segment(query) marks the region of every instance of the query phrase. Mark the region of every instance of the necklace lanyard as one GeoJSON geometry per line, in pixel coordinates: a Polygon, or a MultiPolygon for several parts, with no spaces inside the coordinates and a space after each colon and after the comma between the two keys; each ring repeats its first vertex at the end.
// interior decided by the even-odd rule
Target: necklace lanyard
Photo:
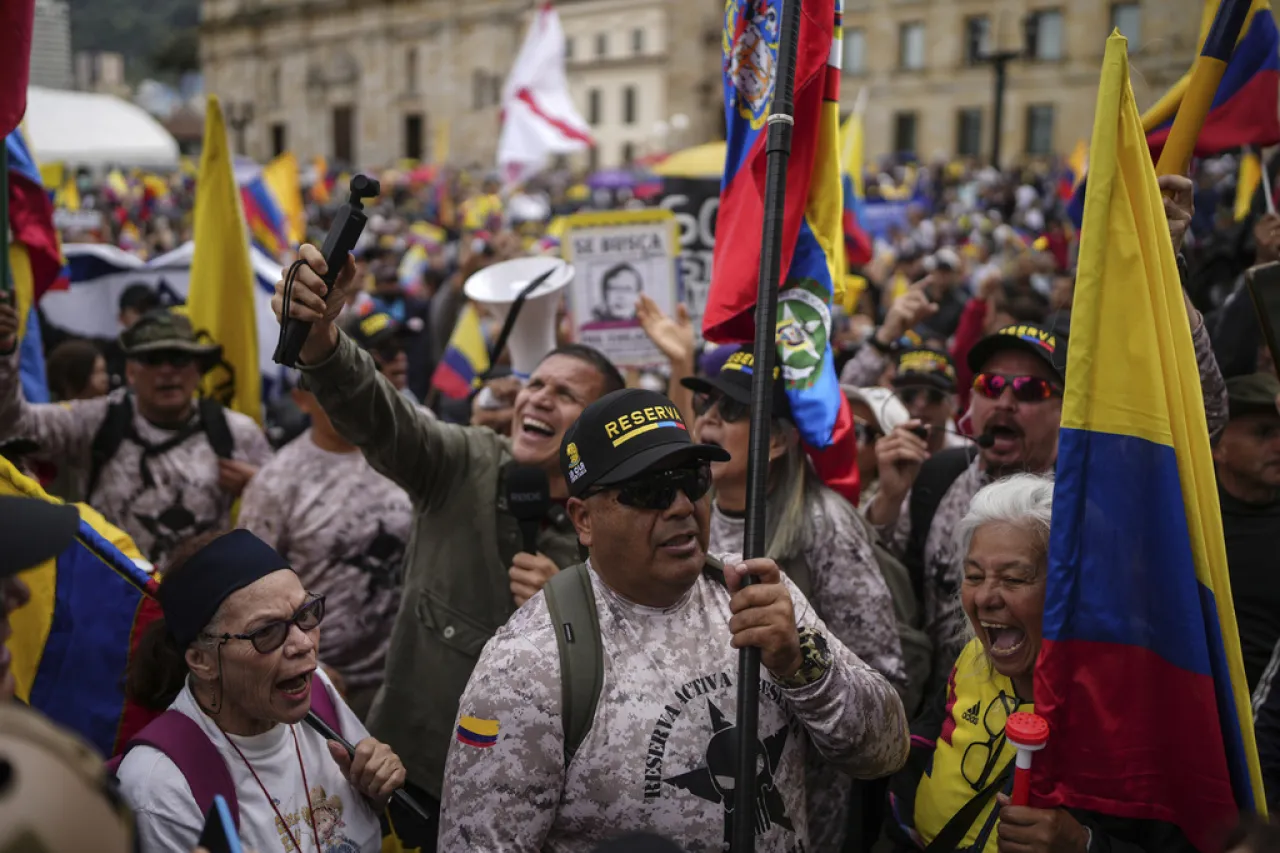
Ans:
{"type": "MultiPolygon", "coordinates": [[[[224,731],[224,736],[245,765],[263,793],[289,839],[297,853],[302,853],[302,849],[297,840],[269,792],[251,764],[235,742],[224,731]]],[[[310,788],[295,729],[291,724],[289,729],[293,737],[296,752],[304,784],[304,792],[307,802],[307,809],[313,831],[313,837],[318,853],[323,853],[316,824],[310,796],[310,788]]]]}

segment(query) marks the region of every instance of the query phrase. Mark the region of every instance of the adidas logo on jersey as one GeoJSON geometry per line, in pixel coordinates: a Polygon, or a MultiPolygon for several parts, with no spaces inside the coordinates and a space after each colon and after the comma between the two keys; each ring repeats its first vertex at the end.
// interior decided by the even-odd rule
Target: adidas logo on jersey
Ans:
{"type": "Polygon", "coordinates": [[[979,722],[980,716],[980,703],[976,703],[970,708],[962,713],[962,717],[965,721],[976,726],[979,722]]]}

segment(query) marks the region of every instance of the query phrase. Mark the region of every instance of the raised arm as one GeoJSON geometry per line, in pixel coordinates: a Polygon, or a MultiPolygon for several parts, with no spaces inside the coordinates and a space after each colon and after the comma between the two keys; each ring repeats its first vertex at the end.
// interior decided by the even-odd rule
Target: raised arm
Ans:
{"type": "MultiPolygon", "coordinates": [[[[326,301],[321,276],[327,268],[318,248],[303,245],[300,256],[310,264],[299,269],[294,285],[289,316],[313,324],[299,361],[308,388],[313,392],[339,433],[360,448],[372,466],[404,489],[416,503],[434,504],[446,499],[465,472],[468,456],[464,430],[431,420],[379,373],[372,358],[338,330],[335,321],[347,296],[357,287],[353,260],[349,258],[326,301]]],[[[281,315],[284,282],[278,281],[272,304],[278,319],[281,315]]]]}
{"type": "Polygon", "coordinates": [[[22,395],[17,342],[18,317],[12,306],[0,303],[0,442],[15,438],[28,438],[40,444],[40,457],[54,459],[74,467],[84,466],[95,433],[105,418],[109,400],[105,398],[61,404],[29,404],[22,395]]]}
{"type": "MultiPolygon", "coordinates": [[[[1191,329],[1197,360],[1208,429],[1211,442],[1225,429],[1228,415],[1227,391],[1201,314],[1193,305],[1186,289],[1186,263],[1180,260],[1179,271],[1183,280],[1182,294],[1191,329]]],[[[1160,176],[1158,183],[1165,195],[1163,201],[1175,253],[1179,253],[1194,213],[1194,185],[1190,179],[1179,175],[1160,176]]]]}

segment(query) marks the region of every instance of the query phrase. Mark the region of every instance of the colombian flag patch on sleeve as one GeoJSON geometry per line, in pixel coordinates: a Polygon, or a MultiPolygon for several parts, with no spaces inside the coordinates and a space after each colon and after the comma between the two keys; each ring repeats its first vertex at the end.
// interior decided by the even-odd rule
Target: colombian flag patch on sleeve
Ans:
{"type": "Polygon", "coordinates": [[[467,716],[462,716],[456,730],[456,738],[460,743],[479,748],[490,748],[496,743],[499,730],[499,722],[495,720],[488,720],[467,716]]]}

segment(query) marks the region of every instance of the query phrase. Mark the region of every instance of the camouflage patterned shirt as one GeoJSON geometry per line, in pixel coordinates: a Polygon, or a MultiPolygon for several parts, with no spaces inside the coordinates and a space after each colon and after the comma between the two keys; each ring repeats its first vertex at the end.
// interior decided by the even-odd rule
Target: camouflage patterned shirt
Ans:
{"type": "MultiPolygon", "coordinates": [[[[728,591],[704,574],[675,606],[660,610],[636,605],[613,592],[592,572],[604,652],[604,684],[593,723],[571,765],[564,764],[559,657],[553,630],[541,592],[522,607],[486,646],[459,705],[456,736],[449,753],[442,803],[439,849],[457,853],[476,851],[585,853],[604,840],[628,831],[647,830],[668,836],[690,853],[728,850],[738,652],[730,647],[728,591]]],[[[903,705],[889,683],[832,636],[791,582],[785,578],[795,604],[797,623],[825,632],[835,662],[820,680],[798,690],[781,689],[766,672],[761,679],[759,725],[761,763],[756,783],[757,850],[765,853],[809,850],[804,770],[808,750],[856,777],[881,777],[903,766],[909,746],[903,705]]]]}
{"type": "Polygon", "coordinates": [[[382,680],[391,631],[401,598],[403,560],[414,511],[406,492],[375,471],[356,448],[349,453],[330,452],[315,445],[310,429],[281,450],[253,479],[244,492],[238,523],[274,547],[288,560],[308,590],[326,595],[326,617],[322,630],[321,660],[339,671],[350,688],[374,687],[382,680]]]}
{"type": "MultiPolygon", "coordinates": [[[[132,537],[143,556],[158,566],[176,544],[203,531],[230,527],[230,513],[234,497],[219,486],[217,457],[203,431],[197,431],[178,445],[145,458],[150,483],[143,477],[144,451],[138,442],[126,437],[113,457],[102,467],[96,487],[86,502],[132,537]]],[[[69,468],[80,494],[87,488],[93,439],[107,417],[108,407],[127,393],[121,388],[106,397],[60,404],[30,404],[21,396],[16,354],[0,357],[0,441],[27,437],[40,445],[39,457],[69,468]]],[[[262,431],[252,419],[235,411],[225,412],[234,445],[233,458],[260,467],[271,458],[271,449],[262,431]]],[[[136,435],[151,446],[160,446],[177,435],[176,431],[158,428],[145,419],[134,404],[132,425],[136,435]]]]}

